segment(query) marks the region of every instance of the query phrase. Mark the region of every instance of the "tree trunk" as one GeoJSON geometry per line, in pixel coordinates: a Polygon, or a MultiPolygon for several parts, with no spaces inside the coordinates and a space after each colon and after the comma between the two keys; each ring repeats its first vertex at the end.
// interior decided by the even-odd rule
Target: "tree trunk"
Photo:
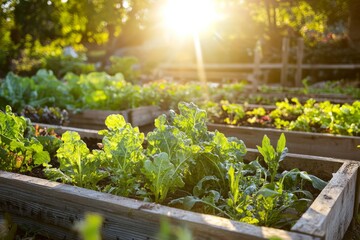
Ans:
{"type": "Polygon", "coordinates": [[[349,25],[348,32],[349,42],[350,46],[360,51],[360,4],[360,0],[350,0],[349,3],[349,25]]]}

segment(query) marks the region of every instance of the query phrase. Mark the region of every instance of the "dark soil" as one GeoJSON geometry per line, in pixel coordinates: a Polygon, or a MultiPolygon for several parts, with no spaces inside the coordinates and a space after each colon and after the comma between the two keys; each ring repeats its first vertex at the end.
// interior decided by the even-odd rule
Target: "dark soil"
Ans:
{"type": "Polygon", "coordinates": [[[360,223],[359,219],[360,215],[358,215],[358,218],[355,224],[351,224],[348,229],[343,239],[344,240],[360,240],[360,223]]]}

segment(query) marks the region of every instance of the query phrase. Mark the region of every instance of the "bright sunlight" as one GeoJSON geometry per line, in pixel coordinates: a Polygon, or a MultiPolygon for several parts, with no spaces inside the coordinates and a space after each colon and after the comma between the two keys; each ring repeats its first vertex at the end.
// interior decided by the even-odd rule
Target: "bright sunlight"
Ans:
{"type": "Polygon", "coordinates": [[[164,12],[164,19],[166,27],[174,31],[178,34],[183,35],[191,34],[202,31],[206,30],[218,17],[215,9],[215,4],[213,0],[168,0],[167,4],[163,10],[164,12]]]}

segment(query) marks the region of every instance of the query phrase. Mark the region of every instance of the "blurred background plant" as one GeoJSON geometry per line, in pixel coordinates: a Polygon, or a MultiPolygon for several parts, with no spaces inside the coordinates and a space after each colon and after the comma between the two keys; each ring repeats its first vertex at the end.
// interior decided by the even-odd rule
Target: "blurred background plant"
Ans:
{"type": "MultiPolygon", "coordinates": [[[[112,75],[121,70],[127,80],[134,82],[139,76],[139,71],[133,67],[154,66],[159,62],[178,61],[194,61],[193,39],[189,37],[181,37],[164,28],[161,10],[168,0],[115,0],[99,1],[37,0],[18,1],[14,0],[3,0],[0,6],[0,77],[4,77],[9,71],[28,76],[35,74],[39,68],[51,69],[58,78],[70,71],[79,74],[97,70],[108,70],[112,75]],[[63,50],[71,46],[79,56],[67,56],[63,50]]],[[[304,59],[305,63],[359,63],[360,39],[360,3],[355,0],[344,1],[338,0],[303,0],[299,1],[283,0],[244,0],[240,1],[230,0],[214,0],[220,17],[209,30],[199,34],[204,61],[208,63],[252,62],[254,53],[254,45],[258,40],[262,41],[264,62],[277,62],[281,57],[281,45],[283,36],[295,41],[298,37],[304,38],[306,47],[304,59]]],[[[356,77],[356,71],[340,72],[335,73],[337,79],[356,77]]],[[[332,77],[333,72],[322,71],[314,77],[319,79],[332,77]]],[[[190,5],[185,8],[190,9],[194,6],[190,5]]]]}

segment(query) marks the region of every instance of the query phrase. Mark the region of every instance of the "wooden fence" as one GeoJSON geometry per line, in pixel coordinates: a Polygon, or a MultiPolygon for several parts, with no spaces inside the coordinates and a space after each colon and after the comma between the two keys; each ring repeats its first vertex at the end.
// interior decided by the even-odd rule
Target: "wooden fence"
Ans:
{"type": "MultiPolygon", "coordinates": [[[[290,42],[288,38],[284,38],[282,45],[282,56],[281,63],[262,63],[261,61],[262,57],[261,48],[257,42],[254,52],[254,63],[241,63],[219,64],[204,64],[204,69],[206,74],[206,78],[211,81],[213,80],[218,81],[223,79],[232,80],[241,80],[245,79],[254,84],[260,83],[262,73],[267,70],[280,70],[280,81],[281,85],[286,86],[292,85],[296,87],[301,87],[303,76],[302,77],[303,70],[345,69],[349,70],[360,69],[360,64],[303,64],[304,48],[304,42],[302,38],[297,39],[297,44],[296,63],[289,63],[290,46],[290,42]],[[294,83],[288,82],[288,78],[289,70],[295,70],[294,83]]],[[[190,79],[194,80],[198,78],[198,71],[197,64],[193,63],[187,64],[180,64],[168,63],[166,64],[161,64],[157,69],[158,76],[163,77],[170,77],[178,79],[190,79]]]]}

